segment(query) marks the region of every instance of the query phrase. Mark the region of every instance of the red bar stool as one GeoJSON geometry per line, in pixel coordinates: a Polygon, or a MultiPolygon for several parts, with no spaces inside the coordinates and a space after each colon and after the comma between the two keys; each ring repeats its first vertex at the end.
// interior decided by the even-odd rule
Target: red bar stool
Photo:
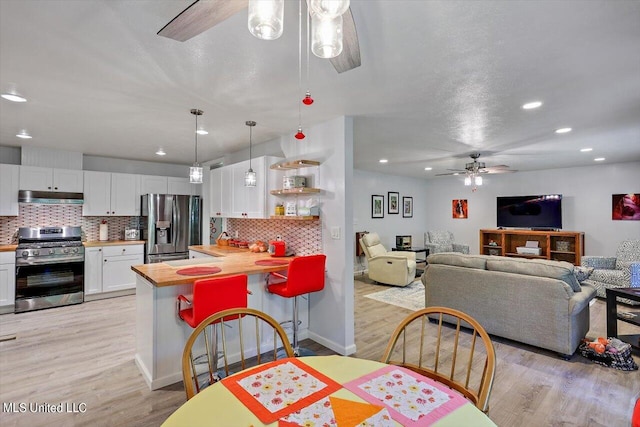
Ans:
{"type": "Polygon", "coordinates": [[[267,291],[285,298],[293,298],[293,341],[292,343],[295,356],[308,355],[314,354],[307,350],[299,348],[298,343],[298,328],[299,324],[298,315],[298,296],[309,293],[323,290],[325,281],[325,267],[326,255],[319,254],[306,256],[296,257],[290,262],[286,276],[276,272],[270,273],[267,277],[267,291]],[[281,279],[275,283],[270,283],[272,279],[281,279]],[[301,354],[303,352],[308,354],[301,354]]]}
{"type": "MultiPolygon", "coordinates": [[[[204,320],[214,314],[228,309],[239,308],[248,308],[247,295],[252,293],[247,288],[248,279],[247,275],[235,275],[219,278],[199,279],[194,282],[193,289],[193,296],[191,301],[183,295],[178,295],[176,302],[176,308],[178,317],[191,327],[195,328],[204,320]],[[187,308],[182,308],[182,303],[186,304],[187,308]]],[[[217,369],[218,362],[217,339],[217,329],[214,324],[212,332],[212,347],[210,347],[206,334],[204,334],[206,348],[212,348],[213,356],[213,366],[217,369]]],[[[216,375],[214,382],[220,379],[220,375],[216,375]]],[[[224,318],[225,322],[233,318],[224,318]]],[[[207,355],[201,355],[197,360],[207,355]]]]}

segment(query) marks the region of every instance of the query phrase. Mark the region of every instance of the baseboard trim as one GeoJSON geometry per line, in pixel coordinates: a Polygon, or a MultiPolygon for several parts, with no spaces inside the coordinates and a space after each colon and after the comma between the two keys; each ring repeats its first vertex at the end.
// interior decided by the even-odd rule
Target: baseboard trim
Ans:
{"type": "Polygon", "coordinates": [[[356,353],[356,347],[355,342],[347,346],[344,346],[337,343],[313,332],[309,331],[308,338],[344,356],[347,356],[356,353]]]}

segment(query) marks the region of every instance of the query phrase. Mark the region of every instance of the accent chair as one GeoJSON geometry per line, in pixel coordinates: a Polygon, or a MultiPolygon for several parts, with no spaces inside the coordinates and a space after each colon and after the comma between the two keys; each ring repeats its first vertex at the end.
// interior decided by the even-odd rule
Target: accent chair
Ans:
{"type": "Polygon", "coordinates": [[[429,249],[429,254],[445,252],[457,252],[465,254],[469,254],[469,245],[463,244],[455,243],[453,233],[449,231],[427,231],[424,235],[424,244],[425,248],[429,249]]]}
{"type": "MultiPolygon", "coordinates": [[[[606,298],[606,288],[617,288],[640,287],[640,240],[629,240],[621,242],[618,247],[615,257],[593,256],[583,256],[581,259],[581,266],[593,268],[593,270],[585,282],[595,287],[598,297],[606,298]]],[[[620,301],[635,305],[637,305],[637,303],[624,299],[620,299],[620,301]]]]}

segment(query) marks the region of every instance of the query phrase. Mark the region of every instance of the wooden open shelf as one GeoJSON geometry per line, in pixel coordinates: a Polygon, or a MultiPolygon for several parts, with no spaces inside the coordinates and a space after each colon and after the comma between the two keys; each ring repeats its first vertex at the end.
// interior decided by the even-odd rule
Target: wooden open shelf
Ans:
{"type": "Polygon", "coordinates": [[[321,217],[317,216],[293,216],[277,215],[273,215],[269,217],[272,219],[293,220],[302,221],[306,221],[317,220],[321,217]]]}
{"type": "Polygon", "coordinates": [[[291,161],[274,164],[270,166],[270,169],[281,170],[285,170],[298,169],[306,167],[316,166],[320,165],[320,162],[311,160],[297,160],[295,161],[291,161]]]}
{"type": "Polygon", "coordinates": [[[318,193],[322,190],[315,188],[299,187],[301,188],[287,189],[283,189],[271,190],[270,193],[272,195],[288,195],[311,194],[318,193]]]}
{"type": "Polygon", "coordinates": [[[581,257],[584,252],[584,233],[567,231],[539,231],[516,229],[511,230],[503,229],[485,229],[480,231],[480,254],[512,257],[566,261],[580,266],[581,257]],[[526,241],[537,241],[542,255],[518,254],[516,248],[526,245],[526,241]],[[493,241],[497,245],[488,245],[493,241]]]}

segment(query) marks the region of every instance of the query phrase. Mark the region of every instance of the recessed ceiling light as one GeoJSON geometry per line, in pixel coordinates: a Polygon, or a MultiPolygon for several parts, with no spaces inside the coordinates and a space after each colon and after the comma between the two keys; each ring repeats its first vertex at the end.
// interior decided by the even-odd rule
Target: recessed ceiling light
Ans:
{"type": "Polygon", "coordinates": [[[425,167],[424,170],[426,171],[430,171],[434,168],[430,167],[425,167]]]}
{"type": "Polygon", "coordinates": [[[572,131],[572,128],[568,127],[564,128],[560,128],[555,130],[555,133],[560,134],[562,134],[567,133],[572,131]]]}
{"type": "Polygon", "coordinates": [[[388,159],[381,159],[380,158],[379,163],[388,163],[388,159]]]}
{"type": "Polygon", "coordinates": [[[601,158],[595,158],[594,161],[601,162],[599,161],[603,161],[606,159],[603,157],[599,157],[601,158]]]}
{"type": "Polygon", "coordinates": [[[30,139],[33,137],[26,132],[27,131],[23,131],[15,135],[19,138],[26,139],[30,139]]]}
{"type": "Polygon", "coordinates": [[[593,150],[592,148],[584,148],[579,150],[582,152],[589,152],[593,150]]]}
{"type": "Polygon", "coordinates": [[[208,133],[209,132],[203,129],[200,129],[196,131],[197,134],[202,135],[207,135],[208,133]]]}
{"type": "Polygon", "coordinates": [[[453,173],[454,176],[458,176],[460,174],[456,172],[457,173],[453,173]]]}
{"type": "Polygon", "coordinates": [[[27,99],[23,97],[16,94],[8,93],[4,93],[0,95],[3,98],[13,102],[25,102],[28,100],[27,99]]]}
{"type": "Polygon", "coordinates": [[[155,154],[159,156],[163,156],[167,154],[165,153],[163,149],[159,149],[155,154]]]}
{"type": "Polygon", "coordinates": [[[527,110],[539,108],[542,104],[542,102],[538,101],[534,101],[532,102],[526,103],[523,105],[522,106],[523,109],[527,110]]]}

